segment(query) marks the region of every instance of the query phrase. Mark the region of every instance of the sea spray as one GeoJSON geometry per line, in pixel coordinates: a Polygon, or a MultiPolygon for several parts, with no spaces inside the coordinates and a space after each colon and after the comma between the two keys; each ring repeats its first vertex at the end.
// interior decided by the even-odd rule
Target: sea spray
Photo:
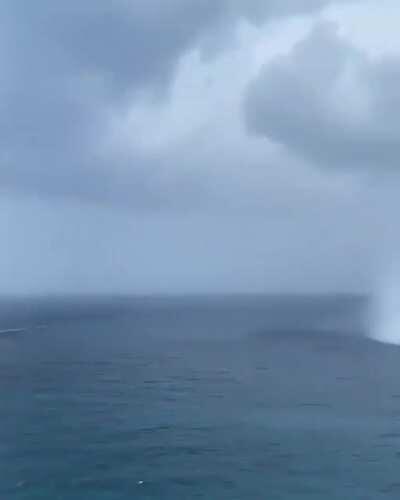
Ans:
{"type": "Polygon", "coordinates": [[[400,344],[400,265],[391,265],[379,281],[375,292],[372,297],[372,302],[370,310],[370,321],[369,330],[371,338],[384,343],[395,344],[400,344]]]}

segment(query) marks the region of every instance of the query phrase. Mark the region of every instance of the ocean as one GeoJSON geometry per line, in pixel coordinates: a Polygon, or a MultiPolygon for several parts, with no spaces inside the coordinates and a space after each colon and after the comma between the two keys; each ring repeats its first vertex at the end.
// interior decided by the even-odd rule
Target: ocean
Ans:
{"type": "Polygon", "coordinates": [[[400,348],[371,341],[366,334],[367,298],[351,296],[234,296],[230,297],[78,298],[4,299],[0,305],[0,500],[57,500],[198,499],[221,500],[283,499],[356,500],[399,499],[400,491],[400,348]]]}

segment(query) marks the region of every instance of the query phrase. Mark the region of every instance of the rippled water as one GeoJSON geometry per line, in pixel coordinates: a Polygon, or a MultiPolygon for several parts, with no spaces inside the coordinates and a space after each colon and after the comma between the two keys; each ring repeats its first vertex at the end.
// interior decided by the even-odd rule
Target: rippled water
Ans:
{"type": "Polygon", "coordinates": [[[73,315],[73,307],[64,314],[35,310],[19,315],[17,307],[13,314],[13,327],[27,327],[26,331],[6,333],[0,337],[0,499],[21,499],[211,499],[396,499],[400,497],[400,349],[371,342],[357,330],[361,304],[351,299],[248,299],[133,301],[107,315],[104,304],[73,315]]]}

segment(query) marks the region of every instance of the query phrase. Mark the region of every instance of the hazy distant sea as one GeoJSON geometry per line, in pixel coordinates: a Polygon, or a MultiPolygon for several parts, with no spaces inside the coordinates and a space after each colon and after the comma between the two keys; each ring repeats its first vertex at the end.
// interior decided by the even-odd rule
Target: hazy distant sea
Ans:
{"type": "Polygon", "coordinates": [[[371,500],[400,498],[400,348],[378,344],[365,337],[364,324],[367,301],[361,297],[226,297],[135,299],[54,299],[3,301],[0,308],[0,423],[0,498],[5,500],[24,499],[52,500],[183,499],[234,500],[266,499],[371,500]]]}

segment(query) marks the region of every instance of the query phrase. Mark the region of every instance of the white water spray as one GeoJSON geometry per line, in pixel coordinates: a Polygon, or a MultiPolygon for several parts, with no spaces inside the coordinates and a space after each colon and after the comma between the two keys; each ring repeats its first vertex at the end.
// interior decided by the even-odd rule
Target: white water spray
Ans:
{"type": "Polygon", "coordinates": [[[386,291],[383,299],[382,297],[378,300],[379,304],[372,323],[371,337],[381,342],[400,345],[400,299],[391,291],[389,295],[386,291]]]}
{"type": "Polygon", "coordinates": [[[382,279],[373,298],[373,302],[371,307],[370,330],[370,337],[378,341],[383,343],[400,345],[400,277],[399,266],[391,266],[390,271],[385,273],[386,278],[382,279]]]}
{"type": "Polygon", "coordinates": [[[398,229],[398,216],[400,205],[400,177],[396,175],[379,176],[379,183],[377,177],[371,191],[366,194],[369,199],[367,206],[373,209],[368,214],[368,226],[373,236],[372,243],[372,271],[375,277],[368,318],[368,334],[372,339],[387,344],[400,345],[400,233],[398,229]]]}

